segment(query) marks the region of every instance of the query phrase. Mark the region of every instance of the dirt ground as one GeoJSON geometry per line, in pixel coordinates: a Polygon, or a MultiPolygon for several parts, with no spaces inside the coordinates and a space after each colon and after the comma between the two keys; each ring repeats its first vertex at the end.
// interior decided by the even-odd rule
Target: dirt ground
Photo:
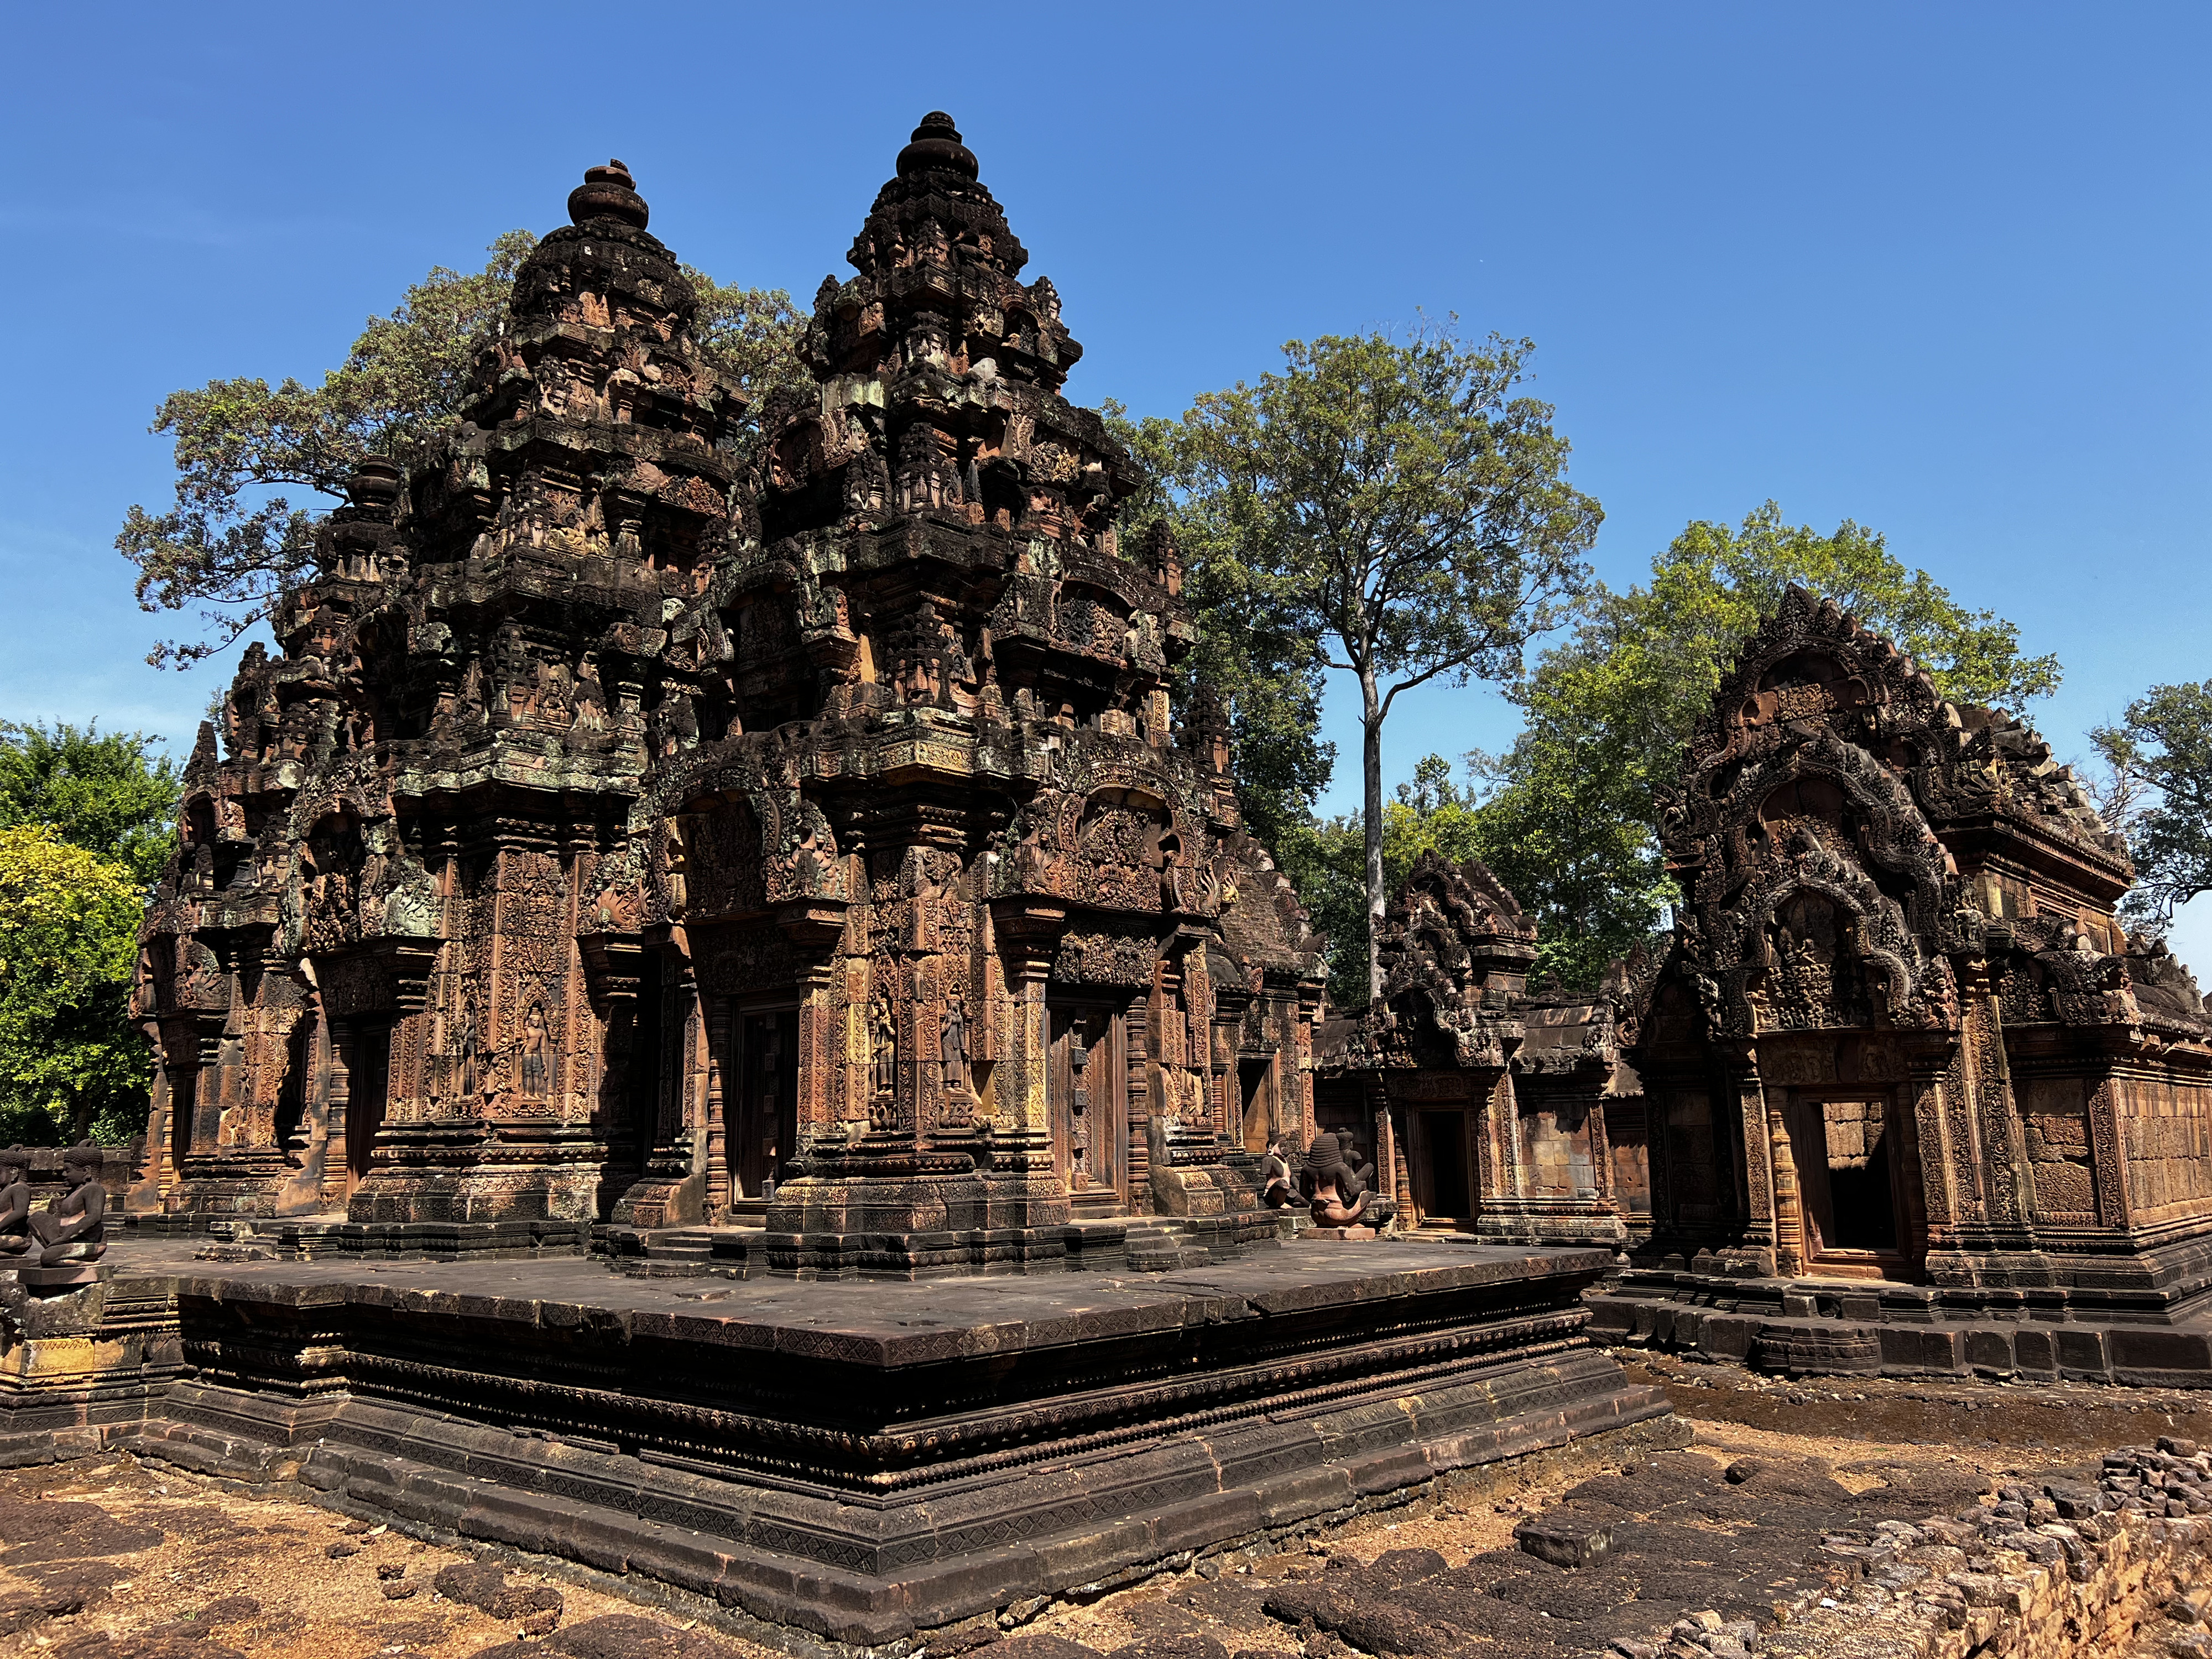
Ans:
{"type": "MultiPolygon", "coordinates": [[[[764,1659],[771,1650],[653,1600],[624,1598],[618,1583],[438,1546],[291,1499],[259,1498],[112,1454],[97,1461],[0,1474],[0,1653],[84,1659],[384,1659],[568,1655],[586,1659],[764,1659]]],[[[1798,1384],[1656,1356],[1630,1360],[1632,1373],[1666,1387],[1697,1437],[1688,1455],[1825,1470],[1850,1492],[1920,1481],[1955,1498],[2171,1433],[2212,1440],[2212,1400],[2188,1394],[2112,1389],[1821,1381],[1798,1384]]],[[[1270,1586],[1376,1561],[1390,1551],[1434,1551],[1449,1568],[1513,1545],[1513,1528],[1591,1476],[1632,1470],[1619,1461],[1559,1455],[1462,1481],[1438,1498],[1366,1516],[1282,1553],[1230,1556],[1079,1606],[1048,1608],[1016,1631],[1004,1659],[1074,1659],[1074,1645],[1127,1659],[1191,1659],[1300,1652],[1300,1633],[1261,1610],[1270,1586]]],[[[1306,1655],[1350,1653],[1341,1643],[1308,1634],[1306,1655]]]]}
{"type": "Polygon", "coordinates": [[[307,1504],[223,1491],[216,1484],[120,1456],[0,1474],[0,1652],[79,1659],[365,1659],[371,1656],[472,1656],[520,1640],[544,1649],[536,1638],[617,1620],[598,1646],[603,1659],[711,1659],[767,1652],[724,1638],[711,1644],[697,1625],[570,1582],[490,1564],[307,1504]],[[480,1605],[441,1592],[439,1574],[459,1567],[462,1579],[444,1581],[480,1605]]]}

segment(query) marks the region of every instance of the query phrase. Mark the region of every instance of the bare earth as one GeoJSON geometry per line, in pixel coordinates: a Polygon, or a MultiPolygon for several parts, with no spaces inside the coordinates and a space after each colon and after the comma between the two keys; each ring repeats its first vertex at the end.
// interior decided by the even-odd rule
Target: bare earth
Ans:
{"type": "MultiPolygon", "coordinates": [[[[0,1473],[0,1653],[49,1654],[58,1659],[388,1659],[388,1656],[568,1655],[575,1659],[764,1659],[771,1650],[724,1626],[714,1610],[552,1564],[435,1545],[298,1501],[260,1497],[113,1455],[74,1464],[0,1473]]],[[[1722,1367],[1635,1358],[1631,1371],[1665,1386],[1696,1430],[1695,1445],[1668,1457],[1822,1471],[1852,1494],[1887,1486],[1967,1499],[2013,1480],[2095,1464],[2099,1452],[2172,1433],[2212,1440],[2212,1400],[2191,1394],[2110,1389],[1868,1382],[1790,1384],[1722,1367]]],[[[1433,1551],[1454,1569],[1484,1552],[1513,1548],[1513,1528],[1591,1476],[1657,1469],[1648,1450],[1632,1461],[1559,1454],[1463,1480],[1439,1498],[1368,1515],[1273,1555],[1231,1554],[1082,1605],[1042,1608],[1016,1631],[1004,1659],[1076,1659],[1072,1644],[1131,1659],[1224,1659],[1238,1653],[1325,1656],[1353,1652],[1336,1637],[1289,1625],[1261,1610],[1269,1589],[1404,1551],[1433,1551]]],[[[990,1641],[979,1628],[937,1650],[990,1641]]],[[[1509,1636],[1480,1644],[1503,1656],[1516,1645],[1509,1636]]]]}

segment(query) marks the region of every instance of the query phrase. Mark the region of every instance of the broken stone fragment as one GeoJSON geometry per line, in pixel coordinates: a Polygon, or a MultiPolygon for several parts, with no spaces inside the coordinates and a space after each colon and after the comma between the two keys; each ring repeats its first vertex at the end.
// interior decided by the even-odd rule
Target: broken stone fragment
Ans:
{"type": "Polygon", "coordinates": [[[1513,1533],[1521,1551],[1560,1567],[1582,1568],[1602,1559],[1613,1550],[1613,1533],[1612,1523],[1556,1511],[1521,1522],[1513,1533]]]}

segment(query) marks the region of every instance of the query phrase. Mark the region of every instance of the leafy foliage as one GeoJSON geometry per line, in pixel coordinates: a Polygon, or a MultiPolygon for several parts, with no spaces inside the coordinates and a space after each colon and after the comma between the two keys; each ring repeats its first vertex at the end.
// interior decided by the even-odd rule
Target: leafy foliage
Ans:
{"type": "Polygon", "coordinates": [[[1318,738],[1325,667],[1318,640],[1297,632],[1281,608],[1245,580],[1224,542],[1212,498],[1177,493],[1173,487],[1184,465],[1179,423],[1154,416],[1134,422],[1110,399],[1103,410],[1109,428],[1143,462],[1152,482],[1147,491],[1127,505],[1121,530],[1125,546],[1133,546],[1157,518],[1169,520],[1187,567],[1187,596],[1197,627],[1196,645],[1182,666],[1181,707],[1201,684],[1223,699],[1231,714],[1232,761],[1240,812],[1247,830],[1282,863],[1310,832],[1313,804],[1333,772],[1336,746],[1318,738]]]}
{"type": "Polygon", "coordinates": [[[2133,925],[2156,933],[2170,925],[2176,908],[2212,889],[2212,682],[2159,685],[2130,705],[2121,725],[2097,726],[2090,736],[2111,771],[2097,801],[2110,826],[2129,836],[2138,882],[2123,902],[2123,913],[2133,925]]]}
{"type": "Polygon", "coordinates": [[[143,890],[158,879],[175,845],[174,819],[179,786],[174,762],[149,752],[153,739],[140,732],[100,734],[96,727],[58,723],[51,728],[0,722],[0,827],[49,825],[60,839],[127,869],[143,890]]]}
{"type": "Polygon", "coordinates": [[[147,1045],[127,1029],[127,1005],[143,891],[130,868],[65,841],[48,825],[19,824],[0,830],[0,1137],[28,1144],[59,1144],[89,1136],[106,1144],[121,1144],[143,1125],[151,1062],[147,1045]]]}
{"type": "Polygon", "coordinates": [[[1888,552],[1883,536],[1847,520],[1830,535],[1787,525],[1771,501],[1736,526],[1694,521],[1654,561],[1650,585],[1617,592],[1599,585],[1573,631],[1511,695],[1525,712],[1524,731],[1504,756],[1468,757],[1489,788],[1479,811],[1480,854],[1540,921],[1540,969],[1575,987],[1594,986],[1608,962],[1652,933],[1674,892],[1655,834],[1656,791],[1675,781],[1681,749],[1743,642],[1795,582],[1830,598],[1916,657],[1947,698],[2015,710],[2057,688],[2060,670],[2055,656],[2023,657],[2015,626],[1988,611],[1966,610],[1924,571],[1909,570],[1888,552]]]}
{"type": "Polygon", "coordinates": [[[719,284],[703,272],[686,265],[684,269],[698,292],[699,304],[694,324],[695,337],[705,356],[748,390],[756,417],[773,392],[810,388],[813,379],[796,353],[807,320],[785,290],[719,284]]]}
{"type": "MultiPolygon", "coordinates": [[[[148,660],[182,667],[218,653],[270,613],[281,597],[312,575],[314,508],[294,506],[290,491],[304,489],[337,501],[360,459],[379,453],[408,465],[426,453],[463,404],[477,350],[502,325],[514,282],[536,238],[516,229],[494,240],[484,268],[466,274],[434,267],[388,315],[370,319],[343,363],[312,388],[289,376],[273,389],[261,378],[221,380],[169,394],[156,410],[152,432],[172,435],[177,477],[173,506],[160,515],[132,505],[115,544],[137,568],[137,599],[147,612],[196,609],[210,638],[159,642],[148,660]]],[[[763,392],[793,378],[799,320],[787,292],[724,286],[686,268],[700,295],[700,343],[712,360],[763,392]]]]}
{"type": "MultiPolygon", "coordinates": [[[[1310,820],[1292,833],[1278,860],[1301,895],[1319,933],[1327,935],[1329,999],[1340,1008],[1358,1008],[1368,1000],[1365,842],[1361,818],[1348,814],[1325,821],[1310,820]]],[[[1491,856],[1486,823],[1473,793],[1453,783],[1448,760],[1431,753],[1418,764],[1412,781],[1401,783],[1382,814],[1385,889],[1395,893],[1424,851],[1434,850],[1453,861],[1491,856]]]]}
{"type": "Polygon", "coordinates": [[[1518,673],[1526,640],[1554,623],[1586,579],[1582,563],[1602,515],[1595,502],[1564,482],[1568,443],[1553,430],[1551,406],[1516,393],[1533,346],[1495,337],[1478,345],[1460,338],[1449,323],[1398,338],[1379,332],[1287,343],[1285,371],[1200,398],[1178,425],[1147,428],[1191,556],[1194,581],[1254,679],[1273,677],[1279,696],[1263,720],[1285,728],[1317,712],[1322,669],[1350,671],[1361,686],[1366,915],[1379,916],[1385,901],[1381,749],[1382,729],[1398,694],[1432,680],[1505,679],[1518,673]]]}

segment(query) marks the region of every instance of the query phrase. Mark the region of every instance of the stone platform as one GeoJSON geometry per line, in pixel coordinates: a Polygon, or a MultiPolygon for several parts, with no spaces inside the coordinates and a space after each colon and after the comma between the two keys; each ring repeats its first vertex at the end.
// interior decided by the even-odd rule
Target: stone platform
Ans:
{"type": "Polygon", "coordinates": [[[1790,1375],[1881,1375],[1908,1377],[2026,1377],[2161,1387],[2212,1388],[2212,1308],[2180,1309],[2141,1298],[2085,1295],[2080,1289],[1952,1287],[1863,1279],[1794,1279],[1639,1267],[1627,1270],[1589,1297],[1593,1337],[1605,1345],[1676,1352],[1790,1375]]]}
{"type": "MultiPolygon", "coordinates": [[[[1300,1241],[1221,1265],[1154,1273],[1075,1273],[914,1282],[625,1278],[586,1258],[459,1261],[197,1261],[185,1240],[118,1245],[113,1280],[85,1294],[83,1351],[106,1341],[100,1305],[130,1311],[137,1346],[107,1344],[121,1370],[181,1352],[182,1373],[125,1388],[108,1376],[103,1439],[205,1474],[302,1486],[418,1528],[496,1541],[660,1580],[835,1643],[878,1645],[1056,1592],[1133,1580],[1200,1553],[1298,1532],[1462,1468],[1667,1414],[1667,1401],[1589,1345],[1581,1296],[1611,1262],[1602,1250],[1514,1250],[1444,1241],[1300,1241]]],[[[21,1462],[40,1455],[41,1396],[0,1369],[1,1455],[21,1462]]]]}

